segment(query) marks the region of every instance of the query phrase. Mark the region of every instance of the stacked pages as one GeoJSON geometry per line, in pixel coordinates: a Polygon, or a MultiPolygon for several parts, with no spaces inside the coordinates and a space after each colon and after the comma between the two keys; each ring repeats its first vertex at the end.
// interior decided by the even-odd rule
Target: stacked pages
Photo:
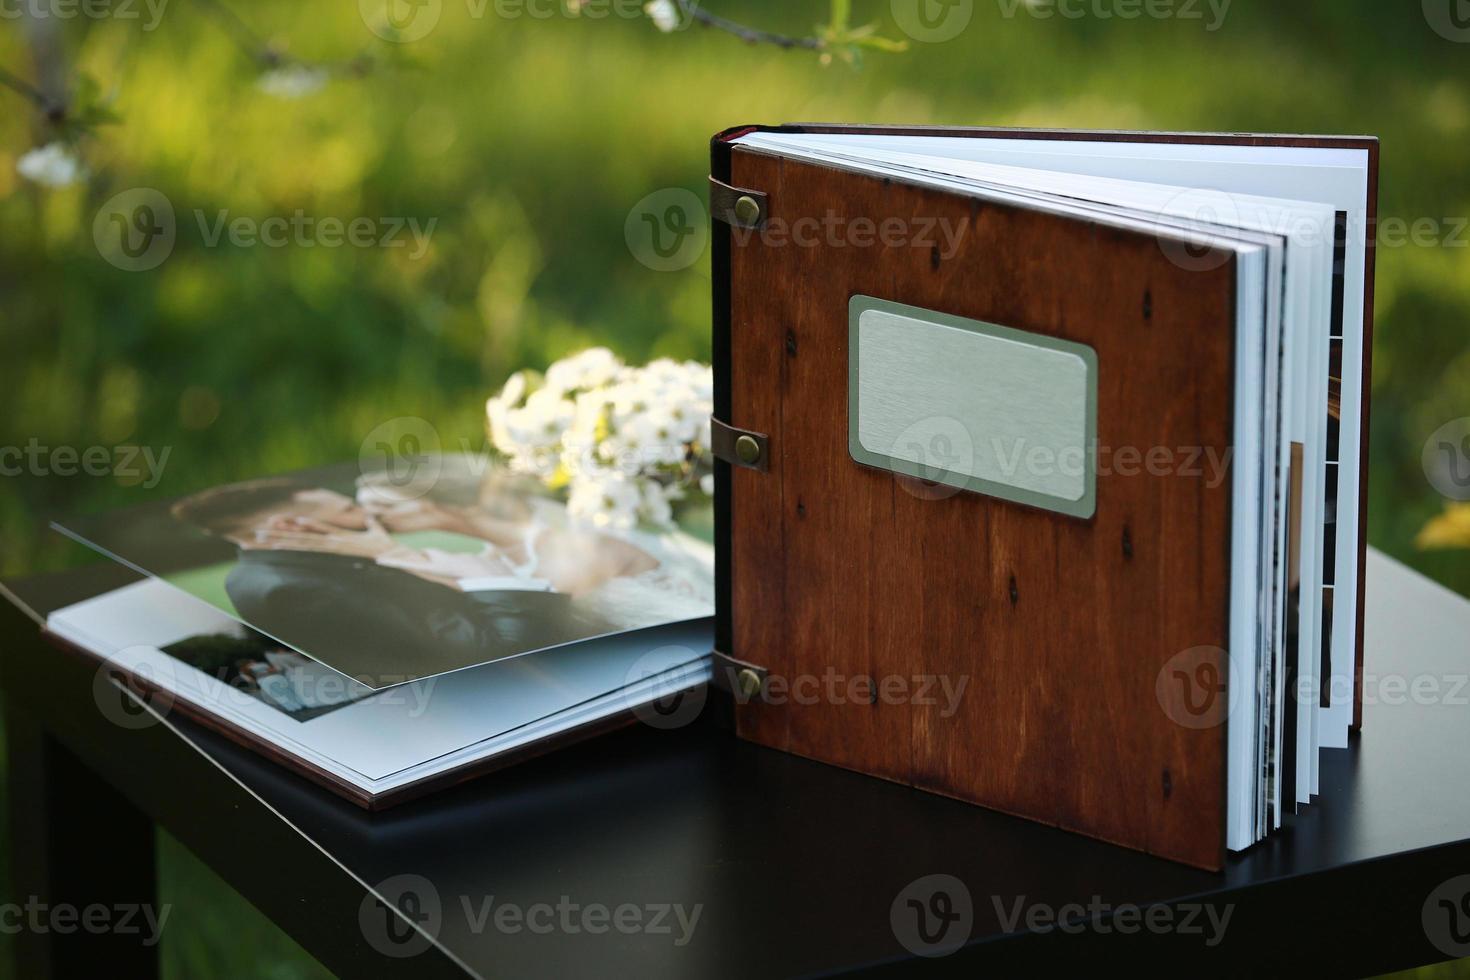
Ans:
{"type": "Polygon", "coordinates": [[[58,529],[142,573],[135,583],[51,613],[45,622],[50,635],[104,660],[108,673],[156,714],[177,710],[291,766],[360,805],[378,809],[442,785],[634,719],[687,718],[709,676],[712,549],[679,531],[591,529],[569,522],[563,504],[472,459],[438,460],[433,483],[395,486],[380,474],[339,467],[218,487],[180,499],[58,525],[58,529]]]}

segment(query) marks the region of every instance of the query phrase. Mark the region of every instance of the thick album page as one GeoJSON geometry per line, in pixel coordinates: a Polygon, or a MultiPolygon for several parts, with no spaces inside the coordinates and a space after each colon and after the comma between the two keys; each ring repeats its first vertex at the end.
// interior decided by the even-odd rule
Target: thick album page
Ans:
{"type": "Polygon", "coordinates": [[[381,792],[600,718],[631,710],[702,683],[708,676],[709,620],[656,628],[553,650],[540,657],[509,659],[376,692],[244,626],[213,607],[155,579],[146,579],[49,614],[47,628],[54,634],[98,656],[155,692],[148,702],[158,711],[200,714],[256,737],[369,793],[381,792]]]}
{"type": "Polygon", "coordinates": [[[422,461],[413,480],[351,464],[215,487],[181,498],[57,524],[58,530],[145,574],[189,594],[288,648],[342,673],[369,689],[378,689],[522,655],[655,626],[703,619],[713,614],[713,550],[708,545],[676,530],[616,530],[584,526],[569,520],[565,506],[530,481],[507,474],[478,457],[448,456],[422,461]]]}

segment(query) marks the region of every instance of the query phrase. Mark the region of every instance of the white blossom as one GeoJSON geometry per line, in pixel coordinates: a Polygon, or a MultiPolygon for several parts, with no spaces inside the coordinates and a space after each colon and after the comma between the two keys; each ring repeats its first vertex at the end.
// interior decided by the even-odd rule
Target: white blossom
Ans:
{"type": "Polygon", "coordinates": [[[61,142],[53,142],[45,146],[32,149],[20,157],[17,163],[17,171],[23,177],[39,184],[54,188],[67,187],[80,181],[86,177],[86,169],[70,147],[61,142]]]}
{"type": "Polygon", "coordinates": [[[487,416],[492,444],[500,451],[508,455],[514,454],[517,448],[506,421],[510,410],[519,406],[527,391],[527,378],[524,372],[516,372],[507,380],[501,392],[487,401],[487,416]]]}
{"type": "Polygon", "coordinates": [[[709,418],[712,411],[712,376],[709,367],[695,362],[658,359],[643,367],[629,367],[606,348],[593,348],[551,364],[543,379],[529,371],[511,375],[500,392],[486,401],[486,412],[491,444],[517,471],[534,473],[553,489],[567,489],[573,518],[600,526],[624,528],[638,524],[667,525],[672,522],[674,504],[687,499],[688,490],[711,495],[709,444],[709,418]]]}
{"type": "Polygon", "coordinates": [[[685,458],[690,438],[680,436],[681,424],[673,418],[670,407],[665,403],[656,401],[649,410],[627,421],[618,431],[628,445],[636,449],[645,461],[665,465],[677,465],[685,458]]]}
{"type": "Polygon", "coordinates": [[[282,99],[297,99],[314,93],[322,88],[328,80],[330,74],[324,68],[295,64],[290,64],[266,70],[257,80],[256,85],[264,93],[282,99]]]}
{"type": "MultiPolygon", "coordinates": [[[[696,451],[707,451],[712,444],[712,435],[711,414],[706,414],[701,420],[699,425],[695,443],[696,451]]],[[[704,402],[711,406],[712,414],[712,402],[704,402]]]]}
{"type": "Polygon", "coordinates": [[[624,364],[607,348],[596,347],[588,349],[576,355],[558,361],[546,371],[546,387],[565,393],[596,388],[611,382],[624,370],[624,364]]]}
{"type": "Polygon", "coordinates": [[[615,471],[602,471],[594,475],[589,474],[573,484],[568,504],[569,513],[573,519],[599,527],[628,530],[637,524],[643,497],[637,480],[615,471]]]}
{"type": "Polygon", "coordinates": [[[670,503],[671,498],[677,496],[677,491],[674,487],[667,488],[655,480],[645,480],[642,486],[642,505],[641,516],[648,523],[659,526],[666,526],[672,524],[672,509],[670,503]]]}
{"type": "Polygon", "coordinates": [[[554,470],[560,454],[560,444],[575,418],[575,404],[553,389],[541,388],[531,393],[526,399],[523,407],[509,409],[505,414],[504,423],[512,449],[510,454],[520,469],[546,476],[554,470]]]}
{"type": "Polygon", "coordinates": [[[651,0],[642,7],[646,15],[651,19],[658,30],[665,33],[670,33],[679,29],[681,25],[681,15],[678,5],[672,0],[651,0]]]}

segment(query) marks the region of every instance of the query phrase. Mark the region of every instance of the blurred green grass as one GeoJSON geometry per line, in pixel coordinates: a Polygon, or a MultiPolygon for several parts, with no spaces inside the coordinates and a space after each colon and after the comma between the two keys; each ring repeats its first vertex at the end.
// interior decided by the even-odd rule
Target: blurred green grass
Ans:
{"type": "MultiPolygon", "coordinates": [[[[239,11],[256,29],[305,59],[407,50],[415,64],[336,81],[297,101],[274,98],[256,86],[260,71],[194,2],[176,0],[149,34],[121,22],[68,25],[71,60],[115,97],[122,124],[101,128],[85,149],[95,177],[84,187],[47,192],[16,177],[14,160],[39,138],[35,119],[10,92],[0,99],[0,336],[0,445],[113,446],[131,441],[171,451],[159,493],[183,492],[223,480],[353,457],[374,425],[402,415],[430,418],[450,448],[482,446],[482,401],[514,368],[539,365],[580,346],[604,342],[630,358],[708,356],[708,258],[679,273],[651,272],[624,244],[624,218],[642,196],[667,186],[702,191],[710,133],[738,122],[799,120],[1367,133],[1382,137],[1382,217],[1447,219],[1470,214],[1464,150],[1470,131],[1470,75],[1463,71],[1466,48],[1435,35],[1415,5],[1350,3],[1234,4],[1216,32],[1199,21],[1002,18],[1002,4],[977,3],[972,25],[956,40],[868,58],[861,72],[701,30],[662,36],[643,20],[567,18],[472,18],[470,5],[446,1],[438,28],[416,43],[392,46],[368,32],[356,6],[261,1],[239,11]],[[196,217],[292,215],[435,219],[429,255],[413,262],[405,249],[206,246],[196,217]],[[175,204],[180,235],[173,255],[155,272],[123,272],[101,261],[90,234],[93,215],[110,196],[132,187],[158,188],[175,204]]],[[[1470,412],[1470,234],[1457,247],[1405,245],[1379,250],[1369,537],[1374,544],[1470,594],[1470,552],[1416,553],[1412,535],[1442,504],[1420,472],[1419,451],[1435,427],[1470,412]]],[[[116,478],[7,477],[0,498],[0,573],[64,567],[78,554],[41,521],[51,513],[125,505],[145,492],[116,478]]],[[[801,33],[825,14],[824,5],[745,1],[716,7],[745,21],[801,33]]],[[[26,54],[15,30],[0,34],[0,63],[25,72],[26,54]]],[[[896,36],[885,3],[858,3],[855,19],[878,18],[896,36]]]]}
{"type": "MultiPolygon", "coordinates": [[[[1002,17],[1009,4],[977,2],[973,24],[956,40],[868,58],[861,72],[699,30],[661,36],[645,20],[506,17],[448,0],[436,30],[400,50],[368,32],[356,5],[257,0],[237,10],[253,28],[307,60],[407,53],[415,63],[337,80],[298,100],[278,100],[257,87],[260,72],[193,0],[174,0],[152,33],[123,22],[67,23],[68,57],[115,96],[121,124],[100,129],[84,146],[93,177],[85,186],[48,192],[16,176],[18,156],[48,136],[22,100],[0,90],[0,445],[171,447],[161,486],[147,492],[132,479],[25,475],[0,480],[0,575],[64,567],[87,556],[44,528],[47,517],[356,456],[368,431],[400,415],[431,419],[447,449],[483,446],[482,401],[512,371],[597,343],[636,361],[658,355],[709,358],[708,257],[684,272],[656,273],[636,261],[624,242],[624,221],[636,201],[661,188],[684,187],[702,195],[710,134],[737,123],[794,120],[1377,134],[1382,140],[1380,216],[1445,222],[1470,213],[1465,154],[1470,135],[1470,49],[1435,35],[1415,4],[1327,1],[1235,3],[1217,32],[1196,21],[1002,17]],[[314,216],[435,219],[430,253],[415,262],[402,249],[205,247],[194,213],[261,218],[301,211],[314,216]],[[154,272],[122,272],[101,260],[91,237],[93,215],[112,195],[137,186],[163,191],[179,216],[174,254],[154,272]]],[[[1420,450],[1431,431],[1470,410],[1470,234],[1457,247],[1410,245],[1379,249],[1369,532],[1371,543],[1470,595],[1470,551],[1416,552],[1412,536],[1442,505],[1420,470],[1420,450]]],[[[294,955],[173,847],[163,853],[208,913],[177,955],[179,975],[280,975],[217,952],[260,947],[289,965],[294,955]]],[[[826,13],[820,1],[712,0],[706,7],[753,24],[803,34],[826,13]]],[[[0,27],[0,65],[28,76],[28,53],[16,25],[0,27]]],[[[896,37],[887,3],[857,1],[854,20],[877,19],[896,37]]]]}

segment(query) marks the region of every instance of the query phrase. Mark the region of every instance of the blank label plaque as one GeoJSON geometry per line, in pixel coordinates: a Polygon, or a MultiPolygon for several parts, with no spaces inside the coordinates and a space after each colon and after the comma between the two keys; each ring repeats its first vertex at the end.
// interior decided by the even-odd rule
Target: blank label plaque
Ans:
{"type": "Polygon", "coordinates": [[[1095,470],[1097,363],[1095,350],[1086,345],[856,294],[849,303],[849,451],[856,461],[896,473],[1087,519],[1095,512],[1095,470]]]}

